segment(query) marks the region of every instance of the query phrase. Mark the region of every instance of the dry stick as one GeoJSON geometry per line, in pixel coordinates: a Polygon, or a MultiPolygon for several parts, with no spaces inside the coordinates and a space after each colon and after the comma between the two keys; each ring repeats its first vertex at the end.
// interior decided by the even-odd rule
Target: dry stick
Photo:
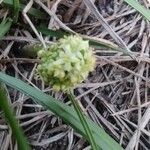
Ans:
{"type": "MultiPolygon", "coordinates": [[[[103,123],[113,134],[114,135],[118,138],[116,139],[119,139],[119,135],[118,134],[113,127],[115,127],[108,121],[106,121],[108,120],[104,118],[98,111],[92,103],[92,100],[96,99],[94,98],[97,97],[98,93],[97,92],[94,96],[93,94],[93,97],[91,101],[90,99],[86,94],[84,97],[85,100],[88,105],[87,106],[85,109],[86,112],[89,108],[90,106],[91,109],[98,118],[100,121],[100,122],[104,122],[103,123]]],[[[79,88],[78,90],[80,94],[85,92],[83,89],[79,88]]],[[[99,125],[102,127],[100,123],[99,125]]],[[[90,114],[90,111],[89,112],[90,114]]]]}
{"type": "Polygon", "coordinates": [[[137,97],[138,111],[138,122],[137,135],[136,139],[137,143],[135,146],[135,150],[139,150],[138,149],[140,137],[140,133],[141,133],[140,129],[141,115],[142,117],[141,110],[141,106],[140,108],[141,104],[140,91],[140,85],[139,87],[140,82],[137,78],[136,76],[135,80],[136,92],[137,97]]]}
{"type": "MultiPolygon", "coordinates": [[[[121,118],[120,116],[116,116],[113,118],[117,121],[116,122],[121,128],[124,127],[128,130],[129,133],[132,133],[132,131],[128,126],[121,118]]],[[[102,101],[110,113],[114,113],[114,109],[110,106],[106,99],[102,96],[101,95],[100,93],[99,95],[95,96],[102,101]]],[[[90,92],[94,95],[96,95],[96,92],[92,91],[94,92],[90,92]]],[[[126,134],[127,136],[128,138],[128,134],[126,134]]]]}
{"type": "MultiPolygon", "coordinates": [[[[120,115],[124,115],[122,114],[126,113],[137,110],[138,108],[139,110],[139,107],[134,107],[132,108],[131,108],[124,110],[116,112],[110,115],[113,115],[111,116],[120,115]]],[[[147,102],[145,103],[141,105],[140,104],[140,108],[141,108],[146,107],[150,105],[150,102],[147,102]]]]}
{"type": "MultiPolygon", "coordinates": [[[[135,150],[139,149],[138,148],[139,141],[140,135],[140,131],[141,131],[140,127],[141,121],[141,115],[142,117],[141,112],[141,106],[140,108],[141,103],[140,100],[141,102],[140,97],[140,88],[139,90],[140,86],[139,86],[141,81],[143,80],[140,78],[137,79],[137,77],[135,77],[135,88],[136,88],[133,94],[131,101],[133,104],[133,100],[136,96],[138,107],[138,125],[136,139],[135,138],[136,142],[135,144],[133,141],[132,145],[129,146],[128,149],[133,149],[135,146],[135,150]]],[[[138,74],[142,75],[144,73],[144,69],[145,63],[141,63],[143,64],[139,64],[139,68],[141,69],[138,69],[138,74]]],[[[130,141],[129,143],[131,143],[130,141]]]]}
{"type": "Polygon", "coordinates": [[[102,25],[109,33],[112,37],[118,44],[119,46],[125,48],[130,54],[131,52],[124,42],[114,31],[109,25],[103,17],[99,12],[92,1],[90,0],[84,0],[85,5],[87,6],[96,17],[102,25]]]}
{"type": "Polygon", "coordinates": [[[2,40],[9,41],[9,40],[13,41],[22,42],[26,42],[39,43],[39,40],[38,40],[34,38],[31,39],[27,37],[19,36],[6,36],[8,37],[3,37],[2,40]]]}
{"type": "MultiPolygon", "coordinates": [[[[150,119],[150,114],[149,116],[150,112],[150,106],[149,106],[141,119],[141,123],[139,127],[140,130],[144,130],[144,129],[146,125],[149,121],[150,119]]],[[[138,130],[136,130],[134,134],[130,140],[130,141],[127,146],[126,149],[127,150],[133,150],[134,147],[136,143],[136,139],[138,134],[138,130]]]]}
{"type": "MultiPolygon", "coordinates": [[[[135,79],[136,93],[137,97],[138,109],[139,107],[138,112],[138,124],[137,133],[138,131],[136,139],[135,150],[138,150],[139,143],[140,137],[140,127],[142,114],[141,113],[141,106],[140,108],[141,104],[140,91],[140,86],[141,78],[135,78],[136,80],[135,79]]],[[[140,65],[139,63],[139,69],[138,73],[142,75],[143,75],[145,68],[145,63],[141,63],[140,65]]],[[[142,49],[141,53],[142,55],[140,56],[144,55],[142,53],[144,53],[145,47],[142,46],[142,49]]]]}
{"type": "MultiPolygon", "coordinates": [[[[4,37],[0,40],[3,40],[8,41],[8,40],[20,42],[28,42],[35,43],[39,43],[39,40],[35,38],[31,38],[22,36],[6,36],[8,37],[4,37]]],[[[54,42],[50,41],[43,41],[48,44],[52,44],[54,42]]]]}
{"type": "Polygon", "coordinates": [[[142,79],[146,82],[147,82],[147,83],[150,88],[150,80],[143,76],[139,74],[134,72],[134,71],[131,70],[116,63],[103,57],[95,56],[98,58],[105,62],[106,62],[114,66],[126,71],[127,72],[128,72],[136,76],[141,78],[142,79]]]}
{"type": "MultiPolygon", "coordinates": [[[[103,59],[103,57],[112,61],[116,63],[120,62],[124,62],[127,61],[125,62],[129,61],[127,62],[132,61],[136,61],[131,58],[132,57],[126,56],[118,56],[120,57],[116,56],[118,57],[114,56],[99,56],[100,59],[102,57],[103,59]]],[[[144,62],[150,64],[150,57],[149,59],[146,55],[145,58],[143,55],[142,57],[138,56],[135,55],[137,61],[140,62],[144,62]]]]}
{"type": "Polygon", "coordinates": [[[39,34],[34,25],[28,16],[27,13],[29,11],[33,4],[33,0],[30,0],[29,2],[23,10],[23,12],[22,13],[26,20],[27,21],[34,32],[43,45],[45,47],[46,47],[45,42],[43,40],[42,36],[39,34]]]}
{"type": "MultiPolygon", "coordinates": [[[[136,124],[130,121],[126,118],[122,116],[121,117],[121,118],[132,126],[137,129],[138,128],[139,128],[136,124]]],[[[148,136],[150,136],[150,132],[145,129],[141,129],[140,131],[141,131],[148,136]]],[[[140,142],[140,141],[139,140],[139,142],[140,142]]]]}
{"type": "Polygon", "coordinates": [[[58,17],[57,17],[55,13],[54,13],[47,7],[39,0],[33,0],[42,7],[50,16],[54,18],[54,19],[60,26],[60,27],[69,32],[74,33],[76,33],[68,27],[63,23],[62,23],[58,17]]]}
{"type": "Polygon", "coordinates": [[[76,86],[82,88],[84,87],[89,88],[93,87],[97,87],[97,88],[106,86],[118,83],[119,82],[121,82],[128,79],[129,78],[122,78],[124,79],[120,79],[112,81],[107,82],[95,83],[82,83],[76,86]]]}
{"type": "Polygon", "coordinates": [[[39,146],[42,147],[40,146],[45,147],[45,145],[50,145],[48,144],[52,143],[56,141],[60,141],[58,140],[63,139],[63,137],[67,135],[68,132],[66,131],[65,133],[64,131],[62,132],[47,139],[45,139],[40,141],[34,140],[36,141],[31,141],[31,145],[35,146],[39,146]]]}
{"type": "MultiPolygon", "coordinates": [[[[106,61],[106,62],[111,64],[126,71],[136,76],[141,78],[142,79],[146,81],[150,84],[150,81],[146,78],[142,76],[139,74],[138,74],[131,70],[119,65],[120,64],[118,64],[106,59],[107,58],[100,58],[104,61],[106,61]]],[[[136,140],[136,138],[138,133],[136,130],[136,133],[134,135],[132,140],[130,140],[135,142],[136,140]]],[[[135,143],[133,145],[133,142],[132,142],[128,144],[130,145],[129,146],[135,145],[135,143]]],[[[147,123],[150,118],[145,118],[147,119],[147,123]]],[[[141,126],[141,124],[139,128],[141,130],[142,129],[141,126]]],[[[127,150],[130,148],[128,147],[127,147],[127,150]]],[[[143,122],[144,118],[143,120],[140,122],[143,122]]],[[[99,58],[98,55],[97,57],[99,58]]],[[[147,124],[146,122],[145,125],[147,124]]]]}
{"type": "MultiPolygon", "coordinates": [[[[58,0],[55,2],[54,3],[51,8],[51,11],[55,14],[57,10],[57,8],[59,4],[61,1],[62,0],[58,0]]],[[[49,22],[48,27],[50,30],[52,28],[55,21],[56,20],[52,17],[49,22]]]]}
{"type": "Polygon", "coordinates": [[[24,58],[9,58],[5,59],[1,59],[0,61],[0,65],[1,64],[13,63],[17,61],[17,62],[24,63],[40,63],[42,62],[38,59],[34,59],[24,58]]]}
{"type": "MultiPolygon", "coordinates": [[[[138,123],[138,128],[133,135],[128,144],[126,148],[127,150],[130,149],[128,150],[132,149],[131,150],[135,148],[133,147],[137,148],[134,146],[138,145],[135,143],[137,143],[137,139],[139,132],[140,131],[145,128],[146,125],[150,119],[149,113],[150,111],[150,106],[148,106],[148,107],[142,118],[139,120],[141,120],[139,125],[138,123]]],[[[143,55],[145,49],[147,55],[148,53],[149,55],[149,48],[147,49],[146,50],[147,40],[144,39],[147,39],[146,35],[143,39],[142,43],[142,47],[141,56],[143,55]]],[[[139,72],[143,74],[145,68],[143,67],[144,68],[140,68],[139,72]]],[[[146,79],[146,84],[150,81],[148,80],[150,79],[146,78],[147,80],[146,79]]],[[[139,84],[141,82],[141,78],[139,78],[138,81],[139,84]]],[[[141,64],[145,66],[145,62],[144,64],[141,64]]]]}

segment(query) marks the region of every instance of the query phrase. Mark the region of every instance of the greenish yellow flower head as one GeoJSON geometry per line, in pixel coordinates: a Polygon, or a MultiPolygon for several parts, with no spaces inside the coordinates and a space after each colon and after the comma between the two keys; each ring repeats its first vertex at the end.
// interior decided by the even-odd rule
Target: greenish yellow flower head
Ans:
{"type": "Polygon", "coordinates": [[[50,45],[45,51],[44,49],[39,51],[38,55],[42,62],[43,63],[39,64],[37,68],[38,72],[45,82],[53,87],[54,90],[57,91],[62,90],[60,91],[66,92],[71,89],[73,89],[76,85],[80,83],[87,78],[88,75],[90,71],[93,71],[95,64],[95,58],[93,54],[92,50],[89,46],[89,41],[85,40],[83,40],[80,36],[76,35],[72,35],[70,36],[66,36],[58,41],[57,43],[50,45]]]}

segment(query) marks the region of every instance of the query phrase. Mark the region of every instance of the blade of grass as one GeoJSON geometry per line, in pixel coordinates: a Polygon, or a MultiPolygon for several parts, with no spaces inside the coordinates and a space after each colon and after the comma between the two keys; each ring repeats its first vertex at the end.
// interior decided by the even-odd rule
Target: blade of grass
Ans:
{"type": "Polygon", "coordinates": [[[17,23],[19,14],[20,3],[19,0],[13,0],[13,15],[14,13],[13,19],[14,23],[17,23]]]}
{"type": "MultiPolygon", "coordinates": [[[[46,19],[46,15],[47,17],[46,13],[44,13],[37,9],[33,8],[31,8],[28,13],[33,16],[37,18],[38,19],[46,19]]],[[[3,0],[3,4],[5,4],[7,6],[12,8],[13,6],[13,1],[11,0],[3,0]]],[[[20,4],[19,9],[19,11],[22,11],[24,9],[25,5],[24,4],[20,4]]]]}
{"type": "Polygon", "coordinates": [[[48,35],[53,37],[62,38],[67,35],[71,34],[63,31],[57,30],[56,31],[49,29],[46,27],[42,25],[38,27],[36,27],[37,30],[43,34],[48,36],[48,35]]]}
{"type": "Polygon", "coordinates": [[[79,118],[84,129],[87,135],[87,138],[89,138],[90,143],[93,150],[98,150],[98,148],[95,141],[93,137],[93,135],[88,125],[83,113],[82,112],[81,108],[80,107],[76,101],[74,95],[73,96],[73,92],[70,91],[68,97],[69,95],[69,98],[75,109],[79,118]]]}
{"type": "Polygon", "coordinates": [[[149,21],[150,21],[150,10],[141,5],[137,0],[124,0],[125,2],[129,4],[129,5],[135,9],[141,14],[149,21]]]}
{"type": "Polygon", "coordinates": [[[9,18],[7,18],[1,22],[0,27],[0,39],[9,31],[12,24],[12,20],[9,18]]]}
{"type": "MultiPolygon", "coordinates": [[[[72,107],[70,107],[48,95],[32,87],[20,80],[0,72],[0,81],[1,81],[15,89],[16,89],[26,94],[31,98],[35,100],[36,102],[40,104],[45,108],[51,111],[57,115],[64,121],[68,124],[70,125],[86,139],[88,140],[84,129],[77,114],[72,107]]],[[[96,124],[88,118],[86,116],[86,120],[89,126],[90,130],[92,130],[93,136],[96,143],[99,147],[105,150],[115,150],[123,150],[123,148],[112,138],[101,128],[96,124]]]]}
{"type": "Polygon", "coordinates": [[[10,126],[12,130],[12,132],[17,141],[18,147],[18,149],[23,150],[31,150],[23,133],[22,129],[20,128],[18,123],[14,116],[13,112],[8,102],[6,94],[4,88],[0,82],[0,106],[4,113],[6,119],[10,126]]]}

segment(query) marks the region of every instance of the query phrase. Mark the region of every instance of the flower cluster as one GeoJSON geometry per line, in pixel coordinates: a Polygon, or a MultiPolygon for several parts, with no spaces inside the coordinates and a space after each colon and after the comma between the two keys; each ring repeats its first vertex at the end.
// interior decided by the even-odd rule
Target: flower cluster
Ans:
{"type": "Polygon", "coordinates": [[[49,46],[48,46],[46,50],[41,50],[38,52],[38,56],[41,60],[42,64],[39,64],[37,68],[38,72],[45,82],[52,86],[55,91],[59,91],[60,90],[64,92],[73,88],[78,84],[80,83],[88,76],[89,72],[93,70],[95,65],[95,58],[93,54],[92,50],[89,46],[89,42],[76,35],[75,36],[71,35],[72,36],[67,36],[61,39],[56,43],[49,46]]]}

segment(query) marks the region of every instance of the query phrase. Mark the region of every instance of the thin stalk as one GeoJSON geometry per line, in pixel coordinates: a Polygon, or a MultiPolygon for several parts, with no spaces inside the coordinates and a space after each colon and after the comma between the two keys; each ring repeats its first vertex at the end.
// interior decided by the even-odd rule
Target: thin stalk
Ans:
{"type": "Polygon", "coordinates": [[[96,144],[96,143],[93,137],[92,133],[90,129],[83,113],[80,107],[76,101],[74,96],[73,93],[74,92],[69,91],[68,97],[69,95],[70,100],[72,103],[76,111],[78,116],[85,131],[87,135],[87,139],[88,138],[90,143],[93,150],[99,150],[97,145],[96,144]]]}
{"type": "Polygon", "coordinates": [[[17,23],[19,15],[19,12],[20,4],[19,0],[13,0],[13,4],[14,18],[13,19],[15,23],[17,23]]]}
{"type": "Polygon", "coordinates": [[[0,107],[2,111],[3,109],[4,115],[12,130],[12,132],[17,141],[18,147],[19,150],[31,150],[31,149],[27,143],[27,141],[25,137],[21,128],[20,128],[18,123],[15,117],[14,116],[13,112],[8,102],[8,101],[4,88],[0,82],[0,107]]]}

